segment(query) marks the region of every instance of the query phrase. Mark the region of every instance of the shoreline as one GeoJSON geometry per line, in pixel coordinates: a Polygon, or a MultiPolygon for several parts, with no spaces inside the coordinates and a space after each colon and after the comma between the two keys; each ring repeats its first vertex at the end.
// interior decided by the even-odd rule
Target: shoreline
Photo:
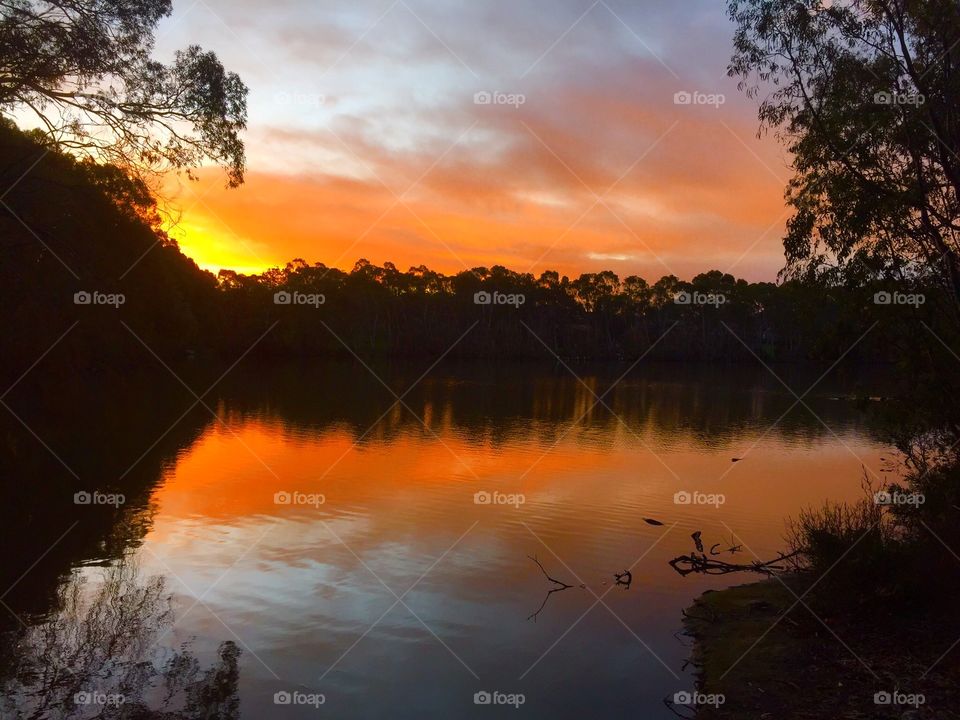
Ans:
{"type": "Polygon", "coordinates": [[[943,634],[937,623],[924,618],[894,632],[889,625],[861,615],[853,619],[826,615],[818,618],[806,607],[810,598],[803,595],[808,579],[793,574],[783,576],[705,592],[684,612],[684,630],[693,640],[691,663],[696,669],[697,691],[703,697],[722,696],[722,703],[700,705],[692,716],[692,708],[676,706],[674,710],[680,717],[695,717],[699,720],[761,720],[765,718],[823,719],[825,700],[831,705],[829,716],[836,719],[893,718],[904,720],[960,718],[956,677],[957,660],[947,658],[926,676],[925,672],[934,662],[905,651],[905,637],[920,646],[924,633],[943,634]]]}

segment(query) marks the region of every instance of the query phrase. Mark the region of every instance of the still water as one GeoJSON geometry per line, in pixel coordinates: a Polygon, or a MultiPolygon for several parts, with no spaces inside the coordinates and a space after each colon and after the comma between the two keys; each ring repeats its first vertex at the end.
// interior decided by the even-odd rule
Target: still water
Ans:
{"type": "MultiPolygon", "coordinates": [[[[625,367],[575,368],[580,380],[562,368],[441,366],[421,378],[424,368],[327,364],[278,368],[239,367],[203,395],[220,374],[181,373],[200,401],[173,377],[112,381],[64,392],[18,390],[7,400],[21,420],[7,420],[3,496],[2,644],[3,717],[313,718],[674,717],[663,700],[695,685],[680,613],[701,592],[751,580],[745,575],[679,577],[667,562],[694,549],[690,534],[700,529],[706,547],[743,545],[735,560],[768,559],[784,548],[785,519],[807,506],[862,496],[862,475],[889,479],[894,455],[874,427],[869,405],[852,398],[881,394],[864,378],[824,378],[800,402],[765,369],[643,365],[618,381],[625,367]],[[631,570],[630,587],[616,584],[614,574],[631,570]],[[571,586],[555,592],[545,573],[571,586]],[[90,492],[89,504],[75,504],[76,492],[90,492]]],[[[816,373],[776,370],[800,396],[818,380],[816,373]]]]}

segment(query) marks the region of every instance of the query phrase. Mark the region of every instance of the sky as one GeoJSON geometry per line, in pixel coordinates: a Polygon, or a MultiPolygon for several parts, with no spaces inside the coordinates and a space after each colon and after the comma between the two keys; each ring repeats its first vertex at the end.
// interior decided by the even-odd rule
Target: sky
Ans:
{"type": "Polygon", "coordinates": [[[202,268],[255,272],[299,258],[349,270],[359,258],[405,268],[422,265],[448,273],[500,264],[522,273],[554,269],[572,276],[605,269],[654,280],[669,273],[685,279],[714,268],[753,280],[773,280],[783,264],[784,188],[789,176],[789,155],[771,135],[758,136],[757,100],[746,97],[726,74],[734,31],[720,0],[282,0],[174,0],[174,13],[158,27],[155,57],[169,61],[175,50],[194,43],[214,52],[249,85],[248,170],[243,187],[229,191],[219,168],[202,168],[197,182],[168,177],[162,194],[175,223],[170,232],[202,268]]]}

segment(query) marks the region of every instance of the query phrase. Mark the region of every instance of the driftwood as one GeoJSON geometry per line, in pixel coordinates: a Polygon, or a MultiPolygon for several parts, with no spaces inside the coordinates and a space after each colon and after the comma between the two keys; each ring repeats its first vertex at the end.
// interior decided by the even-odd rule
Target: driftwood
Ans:
{"type": "Polygon", "coordinates": [[[703,545],[701,537],[703,532],[699,530],[691,534],[691,537],[693,540],[697,551],[701,553],[703,552],[703,545]]]}
{"type": "Polygon", "coordinates": [[[745,571],[771,575],[788,569],[784,562],[799,554],[799,550],[788,554],[778,553],[778,557],[767,561],[758,560],[748,563],[734,563],[716,559],[723,551],[732,555],[742,551],[742,545],[736,543],[735,535],[731,536],[730,547],[720,551],[721,543],[715,543],[710,547],[709,556],[704,552],[702,531],[698,530],[691,534],[696,551],[686,555],[681,555],[667,562],[681,577],[693,573],[716,575],[745,571]]]}
{"type": "Polygon", "coordinates": [[[705,554],[692,553],[688,555],[682,555],[670,560],[668,564],[682,577],[692,573],[698,573],[712,575],[720,575],[735,572],[747,571],[770,575],[789,569],[783,562],[799,554],[796,552],[787,554],[779,553],[777,558],[766,561],[759,560],[748,563],[731,563],[709,557],[705,554]]]}
{"type": "MultiPolygon", "coordinates": [[[[679,575],[684,576],[694,573],[709,575],[722,575],[735,572],[753,572],[770,576],[789,569],[787,561],[799,554],[799,550],[788,554],[778,553],[777,557],[766,561],[758,560],[746,563],[728,562],[717,558],[722,553],[735,554],[742,551],[742,545],[736,543],[736,536],[731,537],[730,546],[721,551],[721,543],[714,543],[709,550],[709,555],[704,551],[703,532],[698,530],[690,535],[696,551],[672,559],[668,563],[679,575]]],[[[550,575],[536,556],[527,555],[541,571],[546,580],[554,586],[547,591],[540,606],[526,618],[536,622],[538,616],[544,609],[552,594],[575,587],[550,575]]],[[[628,590],[632,583],[632,572],[628,569],[613,574],[615,585],[628,590]]],[[[642,518],[650,525],[663,525],[660,521],[650,518],[642,518]]],[[[580,584],[581,589],[587,586],[580,584]]]]}
{"type": "Polygon", "coordinates": [[[547,580],[559,586],[557,590],[567,589],[573,587],[573,586],[558,580],[550,576],[545,569],[536,556],[527,556],[538,565],[547,580]]]}
{"type": "Polygon", "coordinates": [[[554,578],[549,575],[540,561],[534,556],[527,556],[536,563],[547,580],[557,586],[547,591],[541,604],[532,614],[527,617],[528,621],[532,619],[536,622],[538,616],[543,610],[552,594],[557,592],[572,588],[573,586],[554,578]]]}
{"type": "MultiPolygon", "coordinates": [[[[586,585],[581,584],[577,586],[572,585],[551,576],[546,570],[537,557],[528,555],[528,558],[532,560],[539,568],[546,579],[555,586],[547,591],[541,604],[527,619],[536,621],[538,616],[543,610],[552,594],[575,587],[582,589],[586,589],[586,585]]],[[[628,569],[620,573],[615,572],[613,576],[615,580],[615,585],[625,589],[629,589],[632,583],[632,572],[628,569]]]]}
{"type": "Polygon", "coordinates": [[[721,543],[717,543],[712,546],[711,545],[710,554],[714,556],[721,554],[721,552],[727,552],[731,554],[734,554],[742,550],[742,545],[733,545],[724,551],[716,550],[720,547],[721,543]]]}

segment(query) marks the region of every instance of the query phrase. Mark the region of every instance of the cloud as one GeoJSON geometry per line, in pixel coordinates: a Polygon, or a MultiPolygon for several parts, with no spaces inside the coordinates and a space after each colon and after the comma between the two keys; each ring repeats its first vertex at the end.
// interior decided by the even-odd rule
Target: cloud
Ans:
{"type": "Polygon", "coordinates": [[[715,3],[673,7],[660,3],[537,2],[501,4],[455,2],[439,4],[368,2],[337,10],[293,2],[289,13],[263,11],[256,26],[242,17],[247,0],[216,9],[235,30],[235,45],[250,42],[273,49],[274,76],[251,90],[250,171],[246,187],[230,193],[211,187],[199,205],[184,193],[185,227],[203,228],[197,237],[180,240],[206,266],[281,264],[295,256],[349,268],[358,257],[454,271],[478,265],[505,264],[517,270],[555,268],[574,274],[610,267],[654,279],[669,271],[687,277],[710,268],[733,269],[752,278],[772,278],[782,264],[783,187],[788,175],[788,159],[773,140],[756,138],[756,109],[724,74],[732,29],[715,3]],[[511,93],[523,99],[510,104],[474,104],[476,91],[511,93]],[[677,91],[722,98],[724,102],[676,104],[677,91]]]}

